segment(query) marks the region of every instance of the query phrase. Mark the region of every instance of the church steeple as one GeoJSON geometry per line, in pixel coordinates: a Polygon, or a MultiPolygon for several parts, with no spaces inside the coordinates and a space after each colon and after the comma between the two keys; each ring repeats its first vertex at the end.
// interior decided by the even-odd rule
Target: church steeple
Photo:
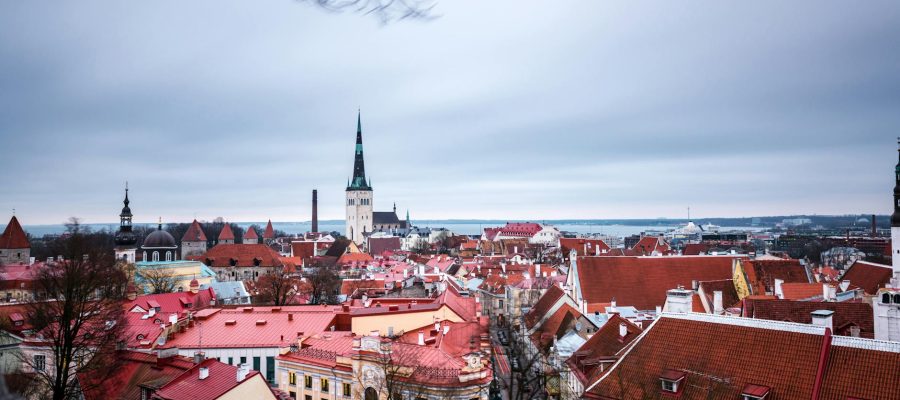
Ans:
{"type": "Polygon", "coordinates": [[[900,138],[898,138],[898,163],[895,168],[895,176],[894,199],[894,209],[893,213],[891,217],[891,224],[892,228],[896,228],[900,227],[900,138]]]}
{"type": "Polygon", "coordinates": [[[348,185],[347,190],[371,190],[371,187],[367,181],[365,173],[364,162],[362,138],[361,121],[361,113],[358,113],[357,135],[356,138],[355,153],[353,175],[351,181],[348,185]]]}
{"type": "Polygon", "coordinates": [[[129,189],[126,181],[125,192],[125,197],[123,201],[124,206],[121,211],[120,216],[120,227],[115,236],[115,241],[116,245],[126,247],[135,245],[137,241],[137,237],[132,230],[132,222],[133,216],[129,206],[130,202],[128,195],[129,189]]]}

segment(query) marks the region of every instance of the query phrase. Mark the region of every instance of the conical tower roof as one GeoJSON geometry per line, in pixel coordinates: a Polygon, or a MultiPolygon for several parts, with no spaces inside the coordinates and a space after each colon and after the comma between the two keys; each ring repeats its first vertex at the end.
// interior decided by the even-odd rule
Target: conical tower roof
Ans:
{"type": "Polygon", "coordinates": [[[25,233],[20,224],[16,216],[12,216],[11,220],[7,225],[2,235],[0,235],[0,249],[19,249],[30,248],[30,244],[25,233]]]}

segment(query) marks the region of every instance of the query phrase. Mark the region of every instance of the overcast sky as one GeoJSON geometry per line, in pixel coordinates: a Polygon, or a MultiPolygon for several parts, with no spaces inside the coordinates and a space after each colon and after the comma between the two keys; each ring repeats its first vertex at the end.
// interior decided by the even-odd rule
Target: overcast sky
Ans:
{"type": "Polygon", "coordinates": [[[697,217],[793,214],[889,213],[900,123],[900,3],[893,1],[658,2],[443,0],[434,9],[441,17],[431,22],[401,22],[383,26],[373,17],[331,13],[291,0],[99,2],[4,1],[0,5],[0,218],[4,224],[13,207],[23,224],[60,223],[74,214],[89,222],[116,222],[125,180],[130,181],[132,206],[137,222],[222,218],[232,221],[308,221],[311,189],[319,189],[320,219],[343,219],[344,189],[352,168],[357,108],[361,108],[367,172],[373,180],[376,210],[409,209],[413,219],[476,218],[522,219],[683,217],[689,205],[697,217]]]}

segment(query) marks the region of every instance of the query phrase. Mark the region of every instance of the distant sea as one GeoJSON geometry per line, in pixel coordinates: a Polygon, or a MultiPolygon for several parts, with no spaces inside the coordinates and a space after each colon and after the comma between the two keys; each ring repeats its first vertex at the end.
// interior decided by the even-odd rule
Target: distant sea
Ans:
{"type": "MultiPolygon", "coordinates": [[[[556,223],[552,221],[534,221],[552,225],[563,231],[574,232],[582,234],[600,234],[621,237],[648,232],[662,232],[682,226],[671,222],[648,225],[605,224],[599,221],[573,221],[569,220],[556,223]]],[[[457,234],[476,235],[482,232],[483,228],[503,226],[508,221],[490,220],[481,221],[463,220],[412,220],[413,226],[436,228],[446,228],[457,234]]],[[[310,222],[273,222],[273,228],[292,235],[308,232],[311,226],[310,222]]],[[[24,225],[24,229],[33,236],[39,237],[49,234],[59,234],[65,232],[65,225],[24,225]]],[[[335,231],[344,232],[344,222],[340,220],[325,220],[319,222],[319,230],[325,232],[335,231]]],[[[118,229],[118,223],[88,224],[83,225],[94,231],[104,230],[113,231],[118,229]]],[[[721,231],[739,230],[744,231],[760,231],[762,227],[721,227],[721,231]]],[[[265,226],[266,222],[235,222],[245,229],[251,225],[265,226]]],[[[134,224],[138,226],[153,226],[156,224],[134,224]]]]}

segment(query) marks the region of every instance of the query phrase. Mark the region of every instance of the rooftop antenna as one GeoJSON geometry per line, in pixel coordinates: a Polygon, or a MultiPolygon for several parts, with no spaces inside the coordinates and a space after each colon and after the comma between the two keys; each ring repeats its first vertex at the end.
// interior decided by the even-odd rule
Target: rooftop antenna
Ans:
{"type": "Polygon", "coordinates": [[[12,211],[13,216],[15,216],[16,210],[17,209],[13,208],[12,211]]]}

